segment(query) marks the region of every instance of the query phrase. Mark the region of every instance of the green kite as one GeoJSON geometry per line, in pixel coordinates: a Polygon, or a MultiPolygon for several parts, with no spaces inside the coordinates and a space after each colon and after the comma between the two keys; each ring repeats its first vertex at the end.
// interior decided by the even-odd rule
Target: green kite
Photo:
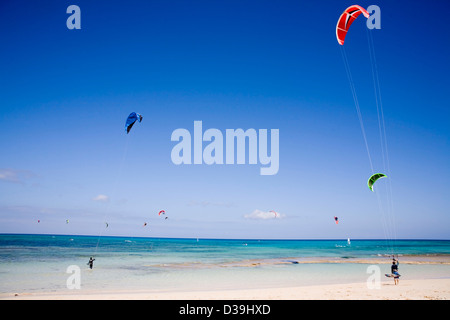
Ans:
{"type": "Polygon", "coordinates": [[[379,179],[381,178],[388,177],[384,174],[380,173],[376,173],[371,176],[368,181],[368,186],[371,191],[374,192],[373,187],[374,183],[379,179]]]}

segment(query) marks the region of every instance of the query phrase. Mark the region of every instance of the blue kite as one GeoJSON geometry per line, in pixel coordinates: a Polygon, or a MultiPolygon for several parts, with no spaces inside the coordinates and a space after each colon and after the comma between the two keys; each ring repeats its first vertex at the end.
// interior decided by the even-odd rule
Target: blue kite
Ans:
{"type": "Polygon", "coordinates": [[[135,112],[132,112],[128,117],[126,121],[125,128],[127,132],[127,134],[129,133],[131,129],[135,122],[139,120],[139,122],[141,122],[143,118],[141,115],[135,112]]]}

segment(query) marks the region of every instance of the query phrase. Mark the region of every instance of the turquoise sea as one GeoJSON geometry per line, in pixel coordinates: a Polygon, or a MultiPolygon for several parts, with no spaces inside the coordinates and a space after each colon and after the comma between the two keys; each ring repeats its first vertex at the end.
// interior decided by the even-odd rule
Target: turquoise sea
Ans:
{"type": "MultiPolygon", "coordinates": [[[[335,240],[249,240],[148,238],[59,235],[31,235],[1,234],[0,239],[0,293],[49,292],[68,290],[66,282],[71,273],[66,272],[69,266],[79,266],[81,290],[97,291],[128,290],[164,291],[202,290],[273,287],[356,282],[365,282],[368,276],[367,269],[369,265],[379,265],[382,274],[390,272],[391,253],[396,253],[400,262],[400,271],[403,279],[432,278],[450,278],[450,240],[364,240],[352,239],[349,244],[347,239],[335,240]],[[93,270],[89,269],[87,262],[92,255],[95,259],[93,270]]],[[[392,281],[386,277],[381,281],[392,281]]]]}

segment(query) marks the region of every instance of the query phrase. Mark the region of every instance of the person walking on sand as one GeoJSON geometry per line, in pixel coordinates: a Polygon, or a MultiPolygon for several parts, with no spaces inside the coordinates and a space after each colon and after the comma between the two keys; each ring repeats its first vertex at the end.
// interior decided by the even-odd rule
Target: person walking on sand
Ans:
{"type": "Polygon", "coordinates": [[[93,267],[93,262],[96,260],[92,258],[94,257],[90,257],[90,258],[87,264],[88,264],[91,270],[93,267]]]}
{"type": "Polygon", "coordinates": [[[399,261],[397,260],[393,257],[393,259],[391,267],[391,274],[393,275],[394,279],[394,283],[396,286],[399,282],[399,280],[400,274],[398,273],[398,269],[399,261]]]}

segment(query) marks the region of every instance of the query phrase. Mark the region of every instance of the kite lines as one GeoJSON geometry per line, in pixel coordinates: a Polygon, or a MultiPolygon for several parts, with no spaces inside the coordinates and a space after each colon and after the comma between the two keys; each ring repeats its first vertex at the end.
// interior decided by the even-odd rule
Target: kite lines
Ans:
{"type": "MultiPolygon", "coordinates": [[[[391,176],[386,134],[385,118],[384,116],[377,62],[376,61],[374,45],[372,35],[367,28],[367,34],[372,75],[378,124],[378,128],[381,150],[381,154],[383,166],[383,170],[387,175],[383,173],[376,173],[374,169],[374,162],[370,150],[361,110],[353,77],[344,44],[346,36],[353,21],[362,14],[366,19],[370,16],[367,10],[357,5],[352,5],[345,10],[339,18],[336,27],[336,37],[339,44],[340,50],[349,84],[358,118],[369,162],[371,173],[367,185],[372,192],[374,184],[378,179],[391,176]]],[[[396,238],[393,208],[391,179],[389,178],[387,183],[386,200],[382,200],[380,194],[376,191],[379,211],[386,240],[389,242],[389,246],[393,255],[394,251],[394,244],[392,240],[396,238]]]]}

